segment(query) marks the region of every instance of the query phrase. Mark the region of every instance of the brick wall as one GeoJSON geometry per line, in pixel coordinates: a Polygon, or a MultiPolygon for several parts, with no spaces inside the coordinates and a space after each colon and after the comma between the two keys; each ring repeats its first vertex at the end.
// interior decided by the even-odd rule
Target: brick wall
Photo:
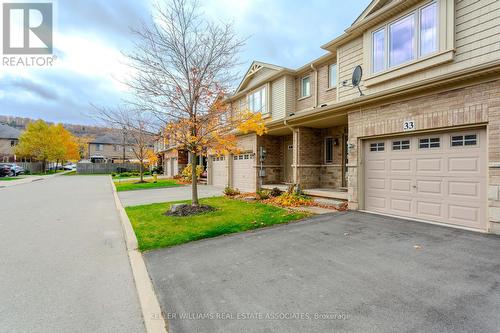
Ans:
{"type": "Polygon", "coordinates": [[[322,138],[321,129],[316,129],[303,127],[297,129],[298,145],[295,145],[297,150],[297,181],[304,189],[313,188],[317,188],[321,186],[322,143],[322,138]]]}
{"type": "Polygon", "coordinates": [[[321,182],[320,187],[338,189],[342,186],[342,176],[343,178],[342,170],[344,162],[343,159],[344,139],[344,135],[347,130],[347,126],[338,126],[322,130],[322,140],[321,151],[322,161],[321,176],[320,180],[321,182]],[[333,147],[333,162],[329,164],[326,164],[325,157],[325,140],[327,137],[331,137],[339,143],[333,147]]]}
{"type": "MultiPolygon", "coordinates": [[[[368,136],[401,133],[403,120],[414,119],[418,130],[488,123],[489,192],[489,214],[491,222],[500,222],[500,81],[495,81],[416,98],[411,100],[380,106],[364,108],[348,114],[349,137],[349,143],[352,147],[349,152],[349,167],[348,180],[350,209],[357,209],[359,204],[358,183],[358,159],[360,138],[368,136]]],[[[500,224],[492,224],[492,229],[500,230],[500,224]]]]}

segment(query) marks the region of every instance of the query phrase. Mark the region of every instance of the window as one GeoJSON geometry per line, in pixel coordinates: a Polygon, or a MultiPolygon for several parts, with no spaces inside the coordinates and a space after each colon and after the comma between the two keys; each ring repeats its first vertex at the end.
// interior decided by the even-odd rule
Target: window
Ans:
{"type": "Polygon", "coordinates": [[[389,26],[389,66],[394,67],[414,59],[415,49],[415,15],[411,15],[390,25],[389,26]]]}
{"type": "Polygon", "coordinates": [[[311,85],[310,82],[310,78],[309,76],[307,77],[302,78],[301,85],[301,97],[305,97],[310,96],[311,85]]]}
{"type": "Polygon", "coordinates": [[[326,164],[330,164],[333,163],[333,155],[334,139],[330,137],[329,138],[325,138],[325,162],[326,164]]]}
{"type": "Polygon", "coordinates": [[[380,151],[384,151],[385,149],[385,144],[384,142],[380,142],[378,143],[374,143],[370,144],[370,151],[375,152],[380,151]]]}
{"type": "Polygon", "coordinates": [[[119,149],[117,145],[114,145],[113,149],[114,147],[114,151],[118,151],[119,149]]]}
{"type": "Polygon", "coordinates": [[[409,150],[410,148],[410,140],[399,140],[397,141],[393,141],[392,146],[393,150],[409,150]]]}
{"type": "Polygon", "coordinates": [[[337,87],[337,65],[335,64],[331,64],[329,67],[329,88],[332,88],[337,87]]]}
{"type": "Polygon", "coordinates": [[[381,29],[373,34],[373,51],[372,49],[373,57],[373,72],[376,73],[381,71],[385,69],[385,29],[381,29]]]}
{"type": "Polygon", "coordinates": [[[96,146],[96,150],[99,151],[103,151],[103,145],[101,144],[97,144],[96,146]]]}
{"type": "Polygon", "coordinates": [[[266,93],[265,88],[263,88],[257,91],[256,91],[249,95],[248,100],[248,107],[250,111],[255,112],[267,113],[266,104],[266,93]]]}
{"type": "Polygon", "coordinates": [[[17,143],[16,140],[11,140],[10,143],[11,148],[12,147],[16,146],[17,143]]]}
{"type": "Polygon", "coordinates": [[[440,146],[440,138],[424,138],[419,140],[419,148],[423,149],[430,148],[439,148],[440,146]]]}
{"type": "Polygon", "coordinates": [[[395,67],[438,51],[438,6],[436,1],[424,7],[422,7],[407,16],[388,24],[376,31],[372,35],[372,72],[377,73],[390,68],[395,67]]]}
{"type": "Polygon", "coordinates": [[[433,3],[425,7],[420,10],[420,56],[424,56],[432,53],[437,51],[437,4],[433,3]]]}
{"type": "Polygon", "coordinates": [[[451,139],[451,146],[455,147],[458,146],[472,146],[477,145],[477,135],[473,134],[475,135],[464,135],[452,136],[451,139]]]}

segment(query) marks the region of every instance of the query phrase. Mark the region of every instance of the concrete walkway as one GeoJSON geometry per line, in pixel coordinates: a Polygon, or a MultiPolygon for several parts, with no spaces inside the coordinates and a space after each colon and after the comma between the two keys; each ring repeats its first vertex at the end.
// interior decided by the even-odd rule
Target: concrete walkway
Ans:
{"type": "Polygon", "coordinates": [[[99,177],[74,176],[70,177],[53,177],[31,183],[0,189],[0,332],[145,332],[144,326],[132,274],[127,255],[120,223],[114,203],[111,186],[107,176],[99,177]]]}
{"type": "MultiPolygon", "coordinates": [[[[180,187],[174,187],[145,190],[129,191],[119,192],[118,194],[123,206],[132,206],[156,203],[160,203],[172,201],[187,200],[191,199],[191,186],[184,186],[180,187]]],[[[223,195],[223,188],[207,185],[198,185],[198,194],[200,198],[219,196],[223,195]]]]}

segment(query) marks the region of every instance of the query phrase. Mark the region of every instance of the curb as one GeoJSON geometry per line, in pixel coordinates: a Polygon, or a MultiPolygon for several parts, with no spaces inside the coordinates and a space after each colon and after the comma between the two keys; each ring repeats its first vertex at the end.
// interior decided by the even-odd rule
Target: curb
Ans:
{"type": "Polygon", "coordinates": [[[142,254],[137,250],[138,246],[137,239],[129,219],[119,198],[111,176],[109,176],[113,192],[116,207],[118,211],[124,234],[129,261],[131,266],[137,291],[142,312],[143,318],[147,333],[168,333],[166,326],[167,323],[164,318],[157,298],[152,285],[142,254]]]}

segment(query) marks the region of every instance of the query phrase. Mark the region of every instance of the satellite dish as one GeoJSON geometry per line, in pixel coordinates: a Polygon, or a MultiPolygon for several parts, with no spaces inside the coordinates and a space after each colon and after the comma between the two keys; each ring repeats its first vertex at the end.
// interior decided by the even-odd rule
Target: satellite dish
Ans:
{"type": "Polygon", "coordinates": [[[352,79],[352,83],[353,87],[357,87],[361,96],[363,96],[363,94],[361,90],[359,85],[360,85],[363,73],[363,71],[361,65],[357,65],[353,72],[352,79]]]}
{"type": "Polygon", "coordinates": [[[352,84],[354,87],[358,87],[361,81],[363,72],[362,68],[359,64],[354,70],[353,72],[352,79],[352,84]]]}

